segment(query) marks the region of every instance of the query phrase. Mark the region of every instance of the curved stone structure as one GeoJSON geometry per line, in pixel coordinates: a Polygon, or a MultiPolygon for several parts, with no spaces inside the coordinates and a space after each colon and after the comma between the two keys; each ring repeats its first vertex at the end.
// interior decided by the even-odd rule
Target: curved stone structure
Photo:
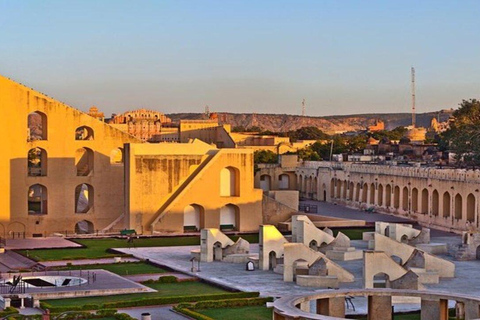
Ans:
{"type": "Polygon", "coordinates": [[[415,297],[421,299],[421,320],[429,320],[448,319],[448,300],[453,300],[457,302],[457,310],[461,310],[460,318],[464,317],[467,320],[478,319],[480,316],[480,297],[458,294],[451,294],[446,292],[432,291],[404,290],[382,289],[344,289],[340,290],[328,290],[320,291],[310,295],[300,295],[284,297],[277,300],[273,303],[274,312],[273,319],[276,320],[299,319],[312,320],[336,320],[345,319],[345,297],[363,296],[368,298],[368,319],[372,320],[391,319],[392,311],[392,297],[415,297]],[[310,313],[310,301],[316,301],[316,313],[310,313]]]}

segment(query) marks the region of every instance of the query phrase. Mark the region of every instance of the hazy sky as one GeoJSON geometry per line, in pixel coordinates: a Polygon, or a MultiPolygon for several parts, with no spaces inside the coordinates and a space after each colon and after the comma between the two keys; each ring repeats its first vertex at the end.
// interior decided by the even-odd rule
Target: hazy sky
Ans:
{"type": "Polygon", "coordinates": [[[410,108],[410,67],[415,66],[417,77],[417,107],[419,112],[455,107],[463,99],[480,98],[480,1],[337,1],[258,1],[178,1],[97,1],[0,0],[0,73],[83,110],[94,104],[107,114],[143,107],[166,112],[203,112],[206,103],[215,111],[300,114],[302,98],[306,98],[308,115],[323,115],[380,112],[408,112],[410,108]]]}

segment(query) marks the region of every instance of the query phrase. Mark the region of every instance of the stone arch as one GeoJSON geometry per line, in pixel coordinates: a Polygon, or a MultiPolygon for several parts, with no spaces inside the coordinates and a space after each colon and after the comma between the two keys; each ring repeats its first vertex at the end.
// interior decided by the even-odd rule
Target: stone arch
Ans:
{"type": "Polygon", "coordinates": [[[303,175],[300,174],[298,178],[298,188],[300,193],[303,192],[304,192],[304,186],[303,179],[303,175]]]}
{"type": "Polygon", "coordinates": [[[220,196],[239,196],[239,171],[236,167],[229,166],[221,169],[220,176],[220,196]]]}
{"type": "Polygon", "coordinates": [[[476,221],[475,220],[475,212],[476,202],[475,197],[471,192],[467,197],[467,221],[472,222],[476,221]]]}
{"type": "Polygon", "coordinates": [[[370,196],[369,203],[373,205],[375,204],[375,184],[373,183],[371,183],[370,188],[370,196]]]}
{"type": "Polygon", "coordinates": [[[25,224],[17,221],[16,221],[9,223],[8,228],[7,226],[9,236],[13,238],[21,238],[19,237],[25,238],[26,226],[25,224]]]}
{"type": "Polygon", "coordinates": [[[34,111],[27,116],[27,130],[28,134],[27,141],[43,140],[47,140],[48,136],[47,133],[48,125],[47,120],[47,116],[45,113],[38,111],[34,111]]]}
{"type": "Polygon", "coordinates": [[[428,214],[429,210],[429,200],[428,189],[424,188],[422,191],[421,200],[421,213],[424,214],[428,214]]]}
{"type": "Polygon", "coordinates": [[[79,176],[86,176],[90,175],[93,171],[94,167],[94,153],[92,149],[83,147],[84,148],[77,149],[76,153],[75,154],[75,159],[76,175],[79,176]]]}
{"type": "Polygon", "coordinates": [[[123,164],[124,162],[124,157],[123,148],[115,148],[117,149],[113,149],[110,153],[110,164],[114,165],[119,164],[123,164]]]}
{"type": "Polygon", "coordinates": [[[418,205],[419,199],[418,201],[419,195],[419,193],[417,188],[413,188],[412,191],[411,199],[412,211],[414,212],[418,212],[418,205]]]}
{"type": "Polygon", "coordinates": [[[314,178],[313,176],[312,185],[312,193],[314,197],[317,196],[318,188],[318,181],[316,175],[314,178]]]}
{"type": "Polygon", "coordinates": [[[378,186],[378,190],[377,203],[379,206],[383,206],[383,194],[384,190],[382,189],[384,189],[382,184],[379,184],[378,186]]]}
{"type": "Polygon", "coordinates": [[[349,184],[349,193],[348,200],[354,200],[354,184],[355,183],[351,182],[349,184]]]}
{"type": "Polygon", "coordinates": [[[28,208],[28,215],[44,215],[48,214],[48,192],[47,188],[43,185],[39,184],[35,184],[30,186],[28,190],[28,198],[27,202],[28,208]]]}
{"type": "Polygon", "coordinates": [[[265,174],[260,176],[260,188],[265,192],[267,192],[271,190],[271,176],[267,174],[265,174]]]}
{"type": "Polygon", "coordinates": [[[84,184],[77,185],[75,189],[75,213],[86,213],[92,209],[94,204],[94,188],[90,184],[82,183],[84,184]]]}
{"type": "Polygon", "coordinates": [[[219,241],[218,241],[213,244],[213,261],[221,261],[223,260],[223,256],[222,243],[219,241]]]}
{"type": "Polygon", "coordinates": [[[407,187],[404,187],[402,191],[402,209],[405,211],[407,211],[409,206],[408,205],[409,195],[409,191],[407,187]]]}
{"type": "Polygon", "coordinates": [[[434,216],[438,216],[439,214],[439,207],[440,209],[439,202],[439,194],[437,190],[434,190],[432,194],[432,215],[434,216]]]}
{"type": "Polygon", "coordinates": [[[336,198],[339,199],[341,198],[342,181],[338,179],[335,180],[336,194],[336,198]]]}
{"type": "Polygon", "coordinates": [[[75,140],[94,140],[94,132],[92,128],[87,126],[79,126],[75,131],[75,140]]]}
{"type": "Polygon", "coordinates": [[[183,224],[184,232],[193,231],[198,231],[204,227],[204,207],[197,204],[189,204],[184,209],[183,220],[183,224]]]}
{"type": "Polygon", "coordinates": [[[480,260],[480,244],[478,247],[477,245],[476,252],[476,259],[479,260],[480,260]]]}
{"type": "Polygon", "coordinates": [[[327,199],[327,188],[325,184],[322,184],[322,197],[324,197],[320,200],[322,201],[326,201],[327,199]]]}
{"type": "Polygon", "coordinates": [[[283,174],[279,175],[279,189],[283,190],[288,189],[290,189],[290,179],[288,174],[283,174]]]}
{"type": "Polygon", "coordinates": [[[269,252],[269,263],[268,261],[269,270],[274,270],[277,264],[277,259],[276,252],[272,250],[272,251],[269,252]]]}
{"type": "Polygon", "coordinates": [[[94,226],[92,222],[87,220],[81,220],[75,224],[75,233],[78,234],[93,234],[94,232],[94,226]]]}
{"type": "Polygon", "coordinates": [[[455,219],[460,220],[462,219],[463,209],[463,204],[462,197],[458,192],[455,197],[454,203],[455,209],[455,219]]]}
{"type": "Polygon", "coordinates": [[[389,288],[390,286],[390,278],[388,274],[387,273],[379,272],[373,276],[373,280],[374,288],[389,288]]]}
{"type": "Polygon", "coordinates": [[[48,156],[46,150],[41,148],[37,147],[29,150],[28,153],[27,164],[28,172],[28,176],[46,176],[47,172],[48,156]]]}
{"type": "Polygon", "coordinates": [[[359,202],[360,200],[360,193],[361,187],[360,183],[358,183],[356,184],[355,197],[355,201],[359,202]]]}
{"type": "Polygon", "coordinates": [[[308,261],[307,261],[303,259],[298,259],[294,261],[293,261],[292,265],[293,275],[293,279],[294,283],[296,280],[296,276],[298,272],[298,269],[302,268],[300,267],[308,266],[308,261]]]}
{"type": "Polygon", "coordinates": [[[451,197],[448,191],[446,191],[443,195],[443,204],[442,209],[443,213],[443,217],[449,217],[450,215],[451,201],[451,197]]]}
{"type": "Polygon", "coordinates": [[[368,184],[366,183],[364,183],[362,190],[362,203],[367,203],[368,189],[368,184]]]}
{"type": "Polygon", "coordinates": [[[399,209],[400,207],[400,188],[399,186],[395,186],[394,189],[394,208],[399,209]]]}
{"type": "Polygon", "coordinates": [[[233,204],[226,204],[228,205],[222,207],[220,210],[220,229],[223,230],[238,230],[239,224],[239,207],[233,204]]]}
{"type": "Polygon", "coordinates": [[[347,199],[347,194],[348,182],[345,180],[344,179],[342,186],[342,199],[345,200],[347,199]]]}
{"type": "Polygon", "coordinates": [[[392,189],[391,185],[387,184],[385,190],[386,188],[385,197],[385,205],[386,207],[390,207],[391,205],[391,201],[392,189]]]}
{"type": "Polygon", "coordinates": [[[330,198],[334,198],[335,196],[335,179],[333,178],[331,179],[330,188],[330,198]]]}

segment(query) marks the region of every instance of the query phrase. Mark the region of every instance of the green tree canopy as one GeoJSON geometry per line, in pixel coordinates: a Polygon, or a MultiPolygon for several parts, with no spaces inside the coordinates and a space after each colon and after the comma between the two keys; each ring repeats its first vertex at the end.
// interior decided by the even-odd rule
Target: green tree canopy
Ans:
{"type": "Polygon", "coordinates": [[[441,146],[456,153],[456,159],[460,165],[467,166],[480,166],[480,101],[473,99],[469,100],[463,100],[458,109],[452,114],[453,120],[450,124],[450,128],[441,135],[441,146]]]}

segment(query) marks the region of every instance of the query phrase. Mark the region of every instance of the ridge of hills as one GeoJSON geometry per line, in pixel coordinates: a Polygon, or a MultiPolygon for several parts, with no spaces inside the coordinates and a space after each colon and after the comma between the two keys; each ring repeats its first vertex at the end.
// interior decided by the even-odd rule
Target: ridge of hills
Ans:
{"type": "MultiPolygon", "coordinates": [[[[256,126],[261,128],[266,131],[279,132],[284,132],[310,126],[316,127],[327,133],[335,133],[351,131],[365,130],[369,125],[373,125],[377,119],[384,122],[386,130],[391,130],[399,126],[407,126],[411,124],[411,113],[360,114],[344,115],[320,116],[316,117],[308,116],[281,114],[241,113],[227,113],[219,112],[218,115],[220,122],[229,124],[233,127],[241,126],[247,129],[256,126]]],[[[433,118],[437,118],[441,122],[446,121],[452,114],[454,110],[441,110],[441,111],[422,113],[416,114],[416,122],[419,127],[429,127],[433,118]]],[[[188,119],[193,120],[199,120],[207,118],[204,113],[173,113],[166,115],[175,122],[188,119]]]]}

